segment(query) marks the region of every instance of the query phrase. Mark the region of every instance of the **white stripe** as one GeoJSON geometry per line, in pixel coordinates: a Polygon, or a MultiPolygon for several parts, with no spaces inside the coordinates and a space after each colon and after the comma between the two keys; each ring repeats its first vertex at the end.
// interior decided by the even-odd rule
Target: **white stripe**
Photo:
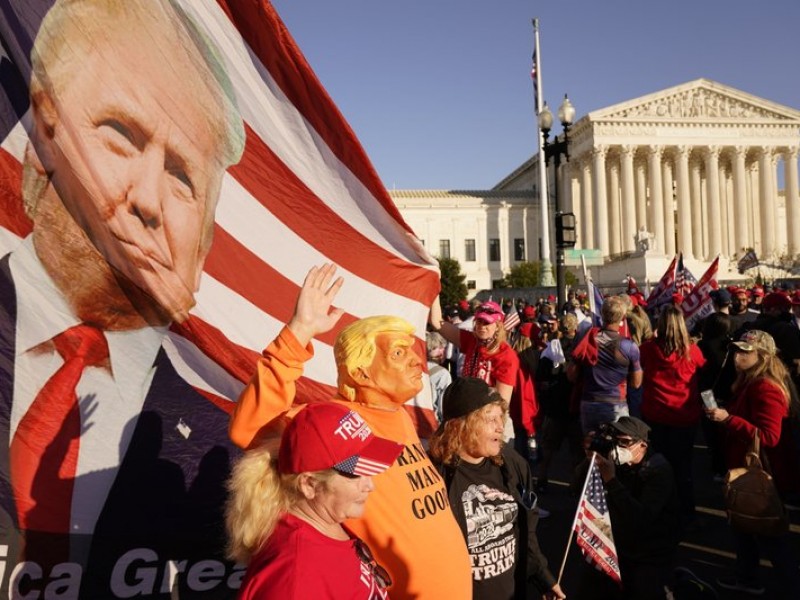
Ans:
{"type": "MultiPolygon", "coordinates": [[[[226,175],[223,182],[216,218],[218,224],[265,263],[272,267],[300,287],[310,267],[331,260],[286,226],[258,201],[232,176],[226,175]]],[[[409,315],[420,314],[423,323],[430,308],[402,295],[391,292],[360,277],[355,273],[340,268],[339,272],[345,279],[345,284],[337,297],[337,304],[351,314],[361,317],[377,314],[409,315]]]]}
{"type": "MultiPolygon", "coordinates": [[[[182,0],[183,7],[204,25],[223,53],[227,72],[234,84],[241,115],[255,132],[317,197],[358,231],[388,251],[407,260],[420,264],[425,259],[416,253],[408,242],[406,232],[338,158],[334,156],[323,140],[286,97],[263,65],[250,50],[228,17],[214,0],[190,1],[182,0]]],[[[435,269],[431,264],[425,268],[435,269]]]]}

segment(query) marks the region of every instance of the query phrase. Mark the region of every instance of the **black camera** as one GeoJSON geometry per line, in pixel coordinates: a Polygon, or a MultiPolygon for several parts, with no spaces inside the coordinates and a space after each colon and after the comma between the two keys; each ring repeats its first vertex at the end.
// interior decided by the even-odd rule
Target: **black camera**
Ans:
{"type": "Polygon", "coordinates": [[[589,451],[593,451],[604,457],[608,457],[615,444],[615,430],[608,424],[603,424],[599,426],[597,431],[591,432],[590,442],[588,447],[589,451]]]}

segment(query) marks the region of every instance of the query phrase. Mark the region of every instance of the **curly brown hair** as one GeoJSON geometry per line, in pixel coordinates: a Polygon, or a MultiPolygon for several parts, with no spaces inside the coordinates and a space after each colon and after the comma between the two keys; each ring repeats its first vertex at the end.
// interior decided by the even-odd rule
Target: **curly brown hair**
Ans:
{"type": "MultiPolygon", "coordinates": [[[[485,424],[485,417],[492,409],[498,406],[502,409],[503,419],[507,418],[508,409],[506,402],[497,394],[497,399],[472,412],[465,416],[448,420],[433,434],[429,441],[429,454],[433,463],[451,466],[456,466],[461,459],[459,453],[463,449],[470,450],[477,447],[480,430],[485,424]]],[[[488,458],[498,466],[503,464],[502,453],[488,458]]]]}

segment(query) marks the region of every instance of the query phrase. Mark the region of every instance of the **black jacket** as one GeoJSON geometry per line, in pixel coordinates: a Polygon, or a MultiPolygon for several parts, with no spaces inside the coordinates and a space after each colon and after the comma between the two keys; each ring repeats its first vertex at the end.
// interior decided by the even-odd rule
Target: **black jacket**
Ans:
{"type": "MultiPolygon", "coordinates": [[[[660,564],[671,559],[678,546],[678,504],[676,487],[673,470],[662,454],[652,454],[638,465],[627,467],[617,467],[615,478],[604,483],[615,545],[621,562],[629,561],[660,564]]],[[[584,481],[588,465],[588,460],[577,468],[584,474],[577,481],[584,481]]]]}

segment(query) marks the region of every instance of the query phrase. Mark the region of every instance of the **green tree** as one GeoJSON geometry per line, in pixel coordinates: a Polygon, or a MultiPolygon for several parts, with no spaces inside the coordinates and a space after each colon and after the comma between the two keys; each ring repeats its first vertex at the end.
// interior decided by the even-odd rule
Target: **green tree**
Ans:
{"type": "Polygon", "coordinates": [[[504,287],[520,288],[535,287],[539,285],[539,279],[541,267],[540,262],[524,261],[513,266],[508,274],[504,278],[504,287]]]}
{"type": "Polygon", "coordinates": [[[438,258],[440,272],[441,284],[440,301],[443,306],[453,305],[466,298],[468,291],[465,282],[466,276],[462,274],[460,264],[456,259],[450,258],[438,258]]]}
{"type": "Polygon", "coordinates": [[[571,269],[566,269],[565,274],[565,284],[571,289],[575,289],[579,284],[579,279],[571,269]]]}

